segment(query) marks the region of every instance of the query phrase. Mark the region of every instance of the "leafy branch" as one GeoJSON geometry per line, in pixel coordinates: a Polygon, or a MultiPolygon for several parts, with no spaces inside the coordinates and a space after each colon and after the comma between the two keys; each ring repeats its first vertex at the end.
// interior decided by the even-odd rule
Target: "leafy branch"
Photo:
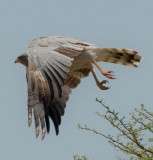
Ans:
{"type": "Polygon", "coordinates": [[[74,160],[88,160],[86,156],[80,156],[77,155],[73,156],[74,160]]]}
{"type": "Polygon", "coordinates": [[[153,142],[153,138],[151,137],[153,132],[153,113],[149,112],[144,106],[145,105],[141,105],[139,109],[135,109],[133,113],[130,113],[131,120],[129,122],[125,122],[125,117],[120,118],[119,113],[112,110],[107,106],[104,104],[102,100],[100,100],[96,99],[96,101],[100,103],[106,111],[106,113],[102,114],[98,112],[96,112],[97,116],[104,119],[112,125],[118,132],[119,133],[115,136],[103,134],[104,133],[99,132],[93,128],[94,129],[89,128],[87,125],[83,126],[79,125],[78,123],[78,127],[85,130],[90,131],[107,139],[109,143],[115,147],[117,149],[118,149],[123,152],[130,155],[130,160],[153,160],[153,146],[151,143],[153,142]]]}

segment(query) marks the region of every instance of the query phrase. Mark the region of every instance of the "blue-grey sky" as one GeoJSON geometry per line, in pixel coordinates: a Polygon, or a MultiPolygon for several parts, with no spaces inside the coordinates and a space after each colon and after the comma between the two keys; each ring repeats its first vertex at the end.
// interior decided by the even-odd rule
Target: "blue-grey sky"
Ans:
{"type": "MultiPolygon", "coordinates": [[[[152,105],[153,85],[152,63],[153,55],[153,23],[152,19],[153,13],[153,0],[144,1],[136,0],[73,0],[46,0],[42,1],[38,0],[28,0],[24,1],[20,0],[1,0],[0,7],[0,61],[0,71],[1,75],[0,92],[1,101],[0,116],[0,159],[13,159],[20,160],[35,159],[40,160],[44,159],[71,160],[75,154],[86,155],[92,160],[113,160],[119,154],[113,147],[109,145],[105,139],[88,132],[77,129],[77,123],[85,124],[102,132],[108,134],[113,134],[114,130],[106,122],[95,115],[95,111],[104,112],[101,106],[94,101],[96,97],[104,99],[105,103],[117,111],[126,116],[130,112],[136,107],[143,103],[150,109],[152,105]],[[114,70],[117,80],[110,80],[111,89],[107,91],[100,91],[96,85],[92,75],[87,78],[83,79],[78,88],[73,91],[67,104],[65,115],[62,119],[59,136],[55,136],[55,132],[52,124],[50,135],[49,133],[43,142],[38,138],[36,141],[34,123],[31,128],[28,128],[27,117],[27,89],[25,75],[25,68],[21,65],[14,65],[15,58],[22,53],[26,52],[26,46],[31,40],[40,36],[45,36],[48,35],[64,35],[88,41],[95,44],[100,47],[132,48],[140,52],[144,59],[138,68],[130,68],[120,65],[101,63],[102,67],[107,70],[114,70]]],[[[96,70],[97,75],[101,80],[106,79],[96,70]]]]}

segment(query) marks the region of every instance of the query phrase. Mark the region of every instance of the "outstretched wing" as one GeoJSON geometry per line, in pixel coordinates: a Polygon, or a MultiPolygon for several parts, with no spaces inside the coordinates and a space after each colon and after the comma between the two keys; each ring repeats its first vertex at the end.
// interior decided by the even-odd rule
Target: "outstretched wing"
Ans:
{"type": "MultiPolygon", "coordinates": [[[[36,136],[40,135],[39,134],[39,129],[40,123],[42,128],[42,138],[44,138],[46,131],[46,127],[49,133],[50,125],[49,117],[51,118],[55,126],[56,134],[58,134],[59,130],[59,126],[61,122],[61,117],[64,113],[64,109],[66,105],[66,102],[68,99],[71,88],[75,88],[80,82],[78,75],[78,73],[74,73],[74,75],[68,75],[70,67],[75,56],[79,54],[84,50],[84,46],[88,46],[89,44],[85,42],[63,37],[44,37],[39,39],[33,40],[29,45],[27,49],[28,53],[27,81],[28,83],[28,116],[29,126],[31,125],[32,117],[32,112],[34,112],[34,116],[36,129],[36,136]]],[[[87,76],[83,71],[79,71],[82,75],[87,76]]]]}

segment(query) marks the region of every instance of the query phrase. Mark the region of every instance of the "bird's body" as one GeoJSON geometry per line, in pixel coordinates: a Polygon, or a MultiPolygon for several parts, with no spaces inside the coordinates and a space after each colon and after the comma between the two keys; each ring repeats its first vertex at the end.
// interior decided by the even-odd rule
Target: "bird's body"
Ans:
{"type": "Polygon", "coordinates": [[[29,125],[31,125],[32,117],[32,112],[34,113],[36,130],[36,137],[39,133],[39,122],[42,127],[42,138],[44,138],[46,131],[46,127],[49,133],[50,125],[49,117],[51,118],[55,126],[56,134],[58,134],[59,130],[59,126],[61,122],[61,116],[64,115],[64,110],[70,93],[73,88],[77,87],[83,77],[87,77],[91,71],[93,75],[97,84],[100,89],[109,89],[103,85],[106,81],[100,83],[97,78],[93,70],[93,63],[100,70],[102,74],[109,78],[114,79],[112,71],[106,72],[96,63],[100,61],[115,63],[130,66],[137,67],[137,65],[140,61],[141,57],[136,51],[127,49],[105,48],[98,48],[94,45],[87,42],[66,37],[58,36],[52,37],[42,37],[34,40],[28,45],[27,50],[27,54],[24,54],[18,57],[16,61],[21,63],[26,66],[27,81],[28,87],[28,117],[29,125]]]}

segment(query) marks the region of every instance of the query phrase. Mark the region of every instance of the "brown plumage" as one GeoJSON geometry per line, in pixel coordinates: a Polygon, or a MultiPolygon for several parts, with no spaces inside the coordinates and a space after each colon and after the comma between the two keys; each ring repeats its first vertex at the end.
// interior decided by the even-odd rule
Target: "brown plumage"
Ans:
{"type": "Polygon", "coordinates": [[[49,117],[52,119],[55,129],[57,135],[59,132],[59,126],[61,123],[61,116],[63,116],[66,105],[66,101],[68,100],[71,90],[77,87],[81,81],[82,78],[88,76],[91,71],[97,84],[99,88],[104,90],[108,88],[102,85],[107,82],[105,81],[99,82],[93,70],[93,63],[99,69],[102,74],[108,78],[115,79],[112,71],[105,72],[97,63],[97,62],[101,61],[120,64],[128,66],[137,67],[137,65],[140,61],[142,59],[140,55],[135,51],[127,49],[105,48],[99,48],[87,42],[66,37],[54,36],[56,37],[43,37],[34,40],[28,45],[27,49],[27,53],[22,55],[17,58],[15,62],[19,62],[26,66],[26,70],[28,90],[28,123],[30,127],[32,120],[32,113],[34,113],[35,124],[36,128],[36,138],[39,134],[39,130],[40,124],[42,129],[42,139],[45,137],[46,131],[46,128],[48,133],[50,130],[50,122],[49,117]]]}

